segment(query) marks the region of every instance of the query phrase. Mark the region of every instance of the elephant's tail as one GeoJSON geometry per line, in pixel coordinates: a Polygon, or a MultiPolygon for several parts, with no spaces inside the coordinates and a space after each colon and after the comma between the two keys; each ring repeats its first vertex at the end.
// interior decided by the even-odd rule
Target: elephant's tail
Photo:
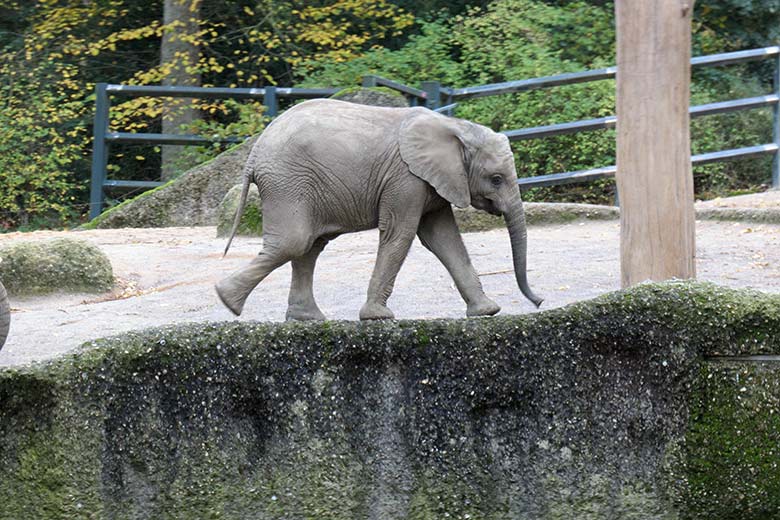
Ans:
{"type": "Polygon", "coordinates": [[[223,258],[227,254],[240,223],[241,218],[245,208],[252,175],[250,170],[245,170],[243,184],[238,206],[236,212],[233,225],[230,236],[223,254],[223,258]]]}

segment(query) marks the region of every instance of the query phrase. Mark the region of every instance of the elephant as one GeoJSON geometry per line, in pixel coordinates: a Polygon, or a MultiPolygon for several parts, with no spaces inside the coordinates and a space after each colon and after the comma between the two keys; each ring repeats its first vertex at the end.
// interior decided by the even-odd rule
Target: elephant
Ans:
{"type": "Polygon", "coordinates": [[[467,307],[467,316],[495,315],[501,308],[486,295],[464,245],[451,208],[471,206],[494,215],[503,215],[510,235],[516,281],[522,294],[538,307],[543,302],[529,287],[526,272],[527,235],[524,212],[512,153],[506,136],[474,123],[442,115],[423,107],[394,108],[359,105],[341,101],[320,99],[301,102],[272,121],[253,146],[243,172],[243,187],[232,231],[225,250],[227,254],[237,229],[251,181],[257,185],[261,198],[263,218],[263,250],[246,266],[218,282],[215,287],[222,304],[239,316],[250,293],[272,271],[289,261],[293,267],[286,319],[291,320],[325,320],[314,298],[312,286],[315,263],[328,242],[341,234],[379,228],[379,247],[365,302],[359,313],[360,320],[395,318],[386,304],[398,273],[416,235],[448,270],[467,307]]]}
{"type": "Polygon", "coordinates": [[[10,306],[6,290],[0,281],[0,349],[2,349],[8,334],[10,325],[10,306]]]}

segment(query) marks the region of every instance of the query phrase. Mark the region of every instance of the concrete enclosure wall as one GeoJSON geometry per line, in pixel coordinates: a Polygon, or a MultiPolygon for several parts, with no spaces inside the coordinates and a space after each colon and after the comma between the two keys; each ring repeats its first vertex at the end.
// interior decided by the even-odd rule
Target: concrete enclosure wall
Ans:
{"type": "Polygon", "coordinates": [[[83,352],[46,365],[0,371],[0,519],[94,518],[413,519],[530,519],[769,518],[780,513],[779,434],[780,373],[770,358],[712,359],[716,356],[777,354],[780,350],[780,297],[691,283],[648,285],[542,314],[469,320],[265,325],[234,322],[155,329],[94,343],[83,352]]]}

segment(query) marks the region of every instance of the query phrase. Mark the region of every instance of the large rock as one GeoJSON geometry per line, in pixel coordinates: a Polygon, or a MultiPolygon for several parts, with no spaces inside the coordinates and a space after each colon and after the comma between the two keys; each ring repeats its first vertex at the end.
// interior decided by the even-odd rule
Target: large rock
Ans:
{"type": "MultiPolygon", "coordinates": [[[[262,207],[258,189],[256,184],[250,184],[245,208],[242,215],[237,231],[237,235],[259,236],[262,235],[262,207]]],[[[234,222],[235,216],[239,206],[242,185],[239,184],[230,189],[221,202],[219,207],[219,211],[217,217],[217,237],[225,237],[230,235],[234,222]]]]}
{"type": "Polygon", "coordinates": [[[60,292],[100,292],[110,290],[114,282],[112,266],[107,256],[97,247],[85,241],[66,238],[51,239],[53,240],[19,242],[0,249],[0,278],[10,295],[27,295],[60,292]]]}
{"type": "Polygon", "coordinates": [[[219,204],[232,186],[241,182],[243,169],[252,146],[258,137],[254,137],[230,149],[210,161],[196,167],[177,178],[153,190],[148,191],[115,207],[108,210],[82,227],[89,229],[100,228],[192,226],[215,225],[219,204]]]}
{"type": "Polygon", "coordinates": [[[776,518],[780,512],[778,433],[780,429],[780,367],[770,361],[722,356],[780,354],[780,296],[722,289],[706,284],[671,283],[644,286],[556,310],[530,315],[468,320],[349,322],[277,325],[243,322],[185,325],[145,331],[93,343],[89,350],[45,365],[0,371],[0,518],[80,518],[433,519],[723,519],[776,518]]]}
{"type": "Polygon", "coordinates": [[[10,313],[10,306],[6,290],[0,281],[0,349],[3,346],[8,335],[11,320],[10,313]]]}
{"type": "Polygon", "coordinates": [[[351,87],[342,90],[331,96],[330,98],[365,105],[395,107],[408,107],[409,105],[405,97],[397,91],[384,87],[351,87]]]}

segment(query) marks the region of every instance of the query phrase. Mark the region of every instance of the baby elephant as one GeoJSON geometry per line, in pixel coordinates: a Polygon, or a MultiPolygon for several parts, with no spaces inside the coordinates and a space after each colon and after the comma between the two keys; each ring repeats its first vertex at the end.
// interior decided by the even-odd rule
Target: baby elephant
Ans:
{"type": "Polygon", "coordinates": [[[386,305],[398,273],[415,236],[446,266],[467,306],[467,316],[495,315],[501,308],[486,296],[463,243],[450,204],[463,208],[470,205],[495,215],[503,215],[510,234],[516,279],[521,292],[538,307],[542,301],[530,290],[526,276],[526,224],[512,154],[507,137],[477,124],[444,116],[424,108],[391,108],[367,106],[332,100],[309,100],[290,109],[271,123],[254,145],[244,171],[243,189],[232,232],[224,253],[228,251],[244,208],[250,182],[255,182],[262,198],[263,228],[263,249],[250,264],[217,283],[216,290],[223,303],[238,316],[249,294],[270,272],[289,261],[293,264],[287,320],[325,320],[314,299],[312,285],[316,260],[328,241],[344,233],[380,228],[380,243],[366,301],[360,311],[360,319],[391,319],[394,315],[386,305]]]}

